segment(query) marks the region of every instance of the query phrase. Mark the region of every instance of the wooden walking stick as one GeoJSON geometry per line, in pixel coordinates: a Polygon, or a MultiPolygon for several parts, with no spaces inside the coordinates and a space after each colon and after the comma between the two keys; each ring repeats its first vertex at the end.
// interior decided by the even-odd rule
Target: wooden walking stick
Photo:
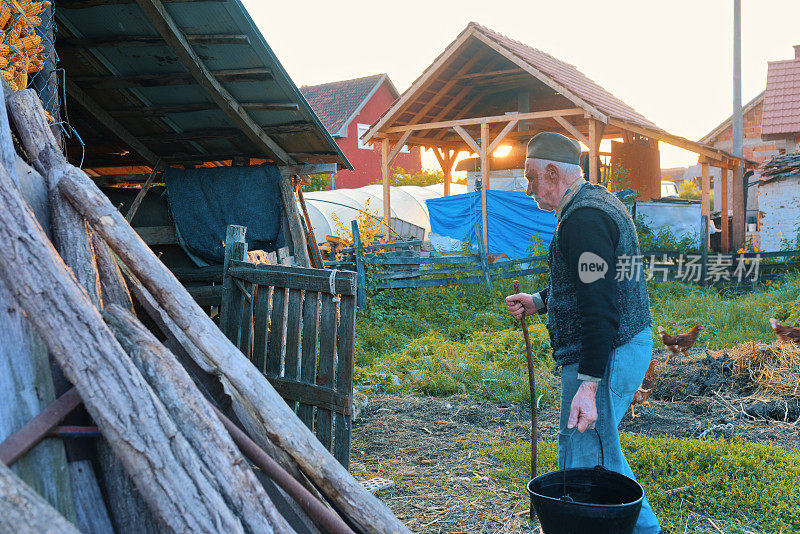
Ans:
{"type": "MultiPolygon", "coordinates": [[[[536,386],[533,361],[527,324],[523,308],[523,315],[520,320],[526,347],[526,352],[530,392],[531,398],[531,479],[536,478],[537,474],[537,450],[538,432],[537,428],[538,424],[537,412],[536,407],[537,403],[536,386]]],[[[519,293],[519,283],[517,279],[513,281],[515,293],[519,293]]]]}

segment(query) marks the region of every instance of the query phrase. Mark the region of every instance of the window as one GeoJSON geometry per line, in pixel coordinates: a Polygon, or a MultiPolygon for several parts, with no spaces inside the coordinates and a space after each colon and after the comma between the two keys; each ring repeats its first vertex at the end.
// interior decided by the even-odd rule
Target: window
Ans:
{"type": "Polygon", "coordinates": [[[363,143],[361,137],[367,132],[369,128],[369,124],[357,124],[357,145],[359,149],[363,149],[372,150],[373,148],[371,145],[363,143]]]}

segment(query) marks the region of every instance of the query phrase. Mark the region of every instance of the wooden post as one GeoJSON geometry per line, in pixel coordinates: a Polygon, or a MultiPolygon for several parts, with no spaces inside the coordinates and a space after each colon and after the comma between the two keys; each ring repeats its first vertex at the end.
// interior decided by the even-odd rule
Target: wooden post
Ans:
{"type": "Polygon", "coordinates": [[[706,213],[701,216],[700,237],[701,265],[701,278],[700,282],[703,286],[707,285],[706,277],[707,275],[707,266],[709,246],[709,217],[706,213]]]}
{"type": "Polygon", "coordinates": [[[481,170],[481,180],[482,184],[481,191],[481,205],[482,227],[482,241],[484,249],[488,249],[488,231],[487,208],[487,191],[490,186],[490,173],[489,154],[488,150],[489,146],[488,123],[481,123],[481,143],[480,148],[481,170]]]}
{"type": "Polygon", "coordinates": [[[597,121],[592,118],[588,118],[589,126],[589,182],[595,184],[597,183],[598,179],[598,164],[597,166],[600,139],[598,139],[598,128],[597,121]]]}
{"type": "Polygon", "coordinates": [[[292,241],[295,259],[300,266],[305,267],[311,266],[305,232],[300,218],[295,199],[295,195],[291,176],[281,176],[279,183],[281,194],[283,210],[286,216],[289,231],[292,241]]]}
{"type": "Polygon", "coordinates": [[[389,168],[390,163],[389,160],[390,142],[388,138],[381,139],[381,165],[383,192],[383,209],[384,215],[383,219],[386,242],[390,241],[391,215],[390,190],[391,184],[389,168]]]}
{"type": "Polygon", "coordinates": [[[721,228],[721,240],[720,251],[724,253],[729,252],[730,239],[729,238],[729,210],[728,187],[729,183],[728,172],[728,168],[724,163],[720,163],[721,177],[721,198],[720,202],[721,228]]]}
{"type": "Polygon", "coordinates": [[[743,165],[738,161],[732,169],[733,209],[733,219],[732,238],[733,236],[732,250],[737,251],[743,247],[745,240],[745,223],[746,219],[745,208],[745,197],[747,191],[744,185],[743,170],[743,165]]]}
{"type": "Polygon", "coordinates": [[[710,217],[710,171],[708,162],[704,161],[701,165],[702,170],[701,187],[701,213],[706,217],[710,217]]]}
{"type": "Polygon", "coordinates": [[[493,288],[492,283],[491,276],[488,265],[487,250],[485,244],[485,239],[482,234],[480,226],[476,222],[474,229],[477,237],[479,254],[479,259],[484,280],[484,284],[486,288],[487,292],[491,292],[493,288]]]}
{"type": "Polygon", "coordinates": [[[456,152],[449,149],[447,149],[445,153],[444,160],[445,164],[444,173],[444,197],[450,196],[451,192],[452,169],[455,158],[456,152]]]}
{"type": "Polygon", "coordinates": [[[242,302],[243,296],[240,290],[236,287],[233,277],[229,275],[230,262],[234,260],[241,261],[246,261],[247,255],[247,246],[245,241],[246,227],[234,225],[229,225],[226,232],[225,253],[223,269],[223,286],[219,320],[220,328],[233,343],[238,345],[238,339],[242,309],[242,302]]]}
{"type": "Polygon", "coordinates": [[[164,168],[160,159],[159,162],[153,167],[151,172],[134,199],[125,217],[128,222],[131,223],[146,194],[151,186],[156,176],[164,168]]]}
{"type": "Polygon", "coordinates": [[[353,238],[354,252],[357,275],[357,305],[360,309],[366,306],[366,294],[365,273],[365,269],[362,242],[361,241],[359,228],[356,220],[351,221],[351,226],[353,238]]]}
{"type": "Polygon", "coordinates": [[[324,269],[324,266],[319,248],[315,236],[309,214],[308,213],[301,186],[297,183],[296,190],[297,198],[298,198],[306,225],[305,227],[307,239],[313,265],[312,266],[320,269],[324,269]]]}

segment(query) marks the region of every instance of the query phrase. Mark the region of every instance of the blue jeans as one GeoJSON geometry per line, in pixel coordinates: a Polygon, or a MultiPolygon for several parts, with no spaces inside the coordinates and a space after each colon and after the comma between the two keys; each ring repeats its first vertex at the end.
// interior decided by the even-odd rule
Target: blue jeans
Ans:
{"type": "MultiPolygon", "coordinates": [[[[621,449],[618,427],[644,377],[651,360],[653,343],[650,329],[648,328],[638,334],[629,342],[612,351],[604,376],[597,389],[596,402],[598,416],[596,427],[602,440],[606,468],[636,479],[621,449]]],[[[559,432],[559,465],[563,468],[592,467],[601,463],[597,435],[593,432],[578,433],[576,429],[567,429],[571,402],[580,384],[577,375],[578,364],[563,366],[561,376],[561,410],[559,432]],[[563,466],[568,456],[569,465],[563,466]],[[566,454],[568,445],[572,449],[566,454]]],[[[633,534],[657,534],[660,530],[659,522],[645,497],[633,534]]]]}

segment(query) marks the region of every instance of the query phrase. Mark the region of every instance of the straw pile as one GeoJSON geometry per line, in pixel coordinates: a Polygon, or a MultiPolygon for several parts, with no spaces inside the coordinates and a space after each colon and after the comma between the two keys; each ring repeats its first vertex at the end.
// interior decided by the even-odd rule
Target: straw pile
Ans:
{"type": "Polygon", "coordinates": [[[792,343],[775,342],[771,345],[759,342],[752,341],[741,344],[726,352],[733,360],[732,370],[734,378],[746,378],[758,388],[757,394],[762,396],[786,398],[800,398],[800,347],[792,343]]]}

